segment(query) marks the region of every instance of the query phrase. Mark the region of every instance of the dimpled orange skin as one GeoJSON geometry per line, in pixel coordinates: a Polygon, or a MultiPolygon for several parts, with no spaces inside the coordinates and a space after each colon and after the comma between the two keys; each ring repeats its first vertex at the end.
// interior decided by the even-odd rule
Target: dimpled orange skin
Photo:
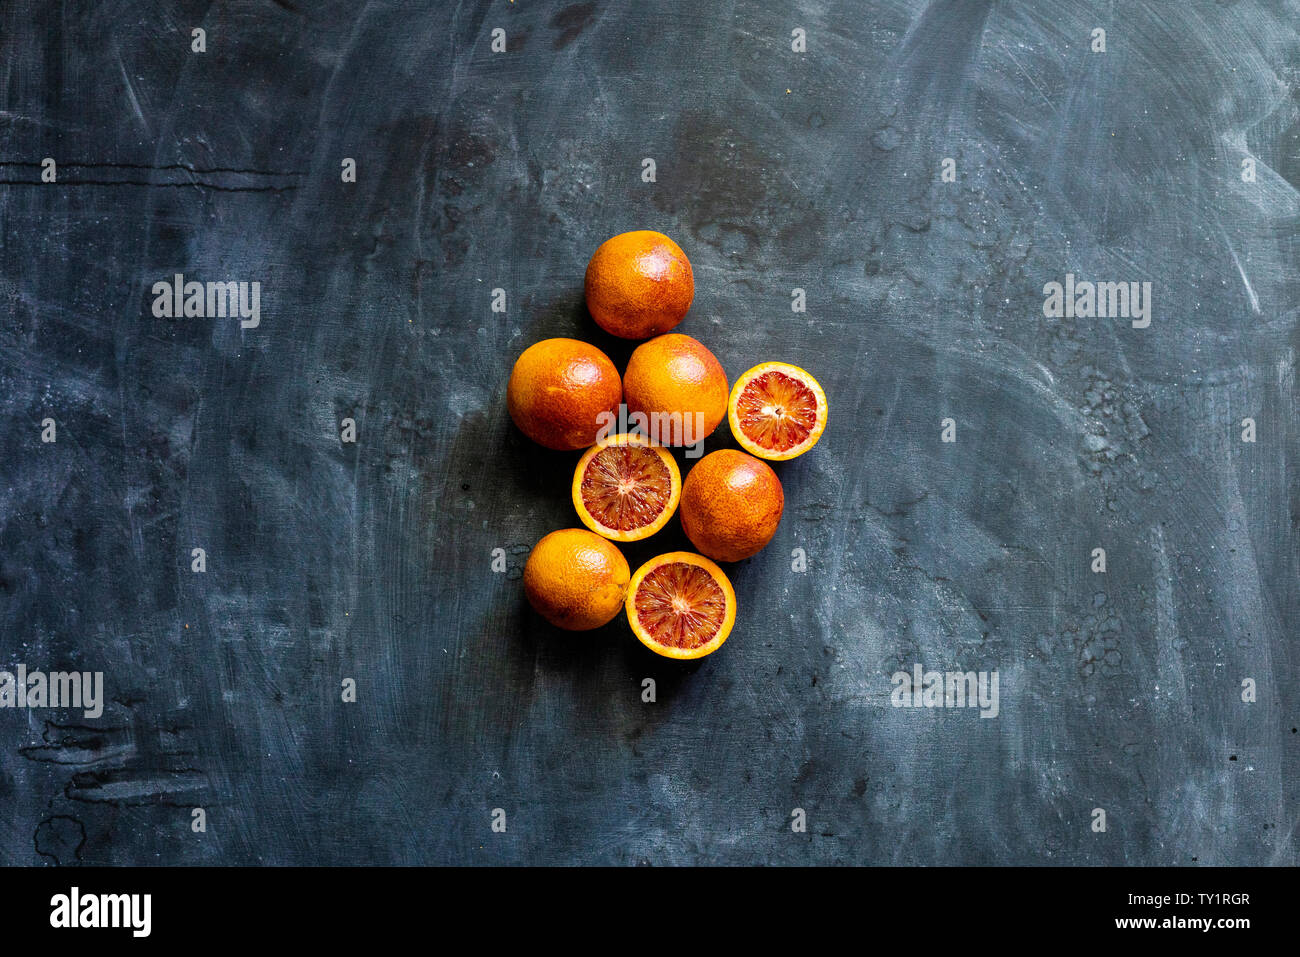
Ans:
{"type": "Polygon", "coordinates": [[[595,346],[574,339],[554,338],[536,343],[524,351],[514,365],[507,388],[507,402],[510,415],[518,427],[532,440],[550,449],[567,451],[587,448],[593,444],[604,422],[600,418],[603,412],[616,417],[622,394],[621,380],[611,360],[595,346]]]}
{"type": "Polygon", "coordinates": [[[612,543],[585,529],[565,529],[550,533],[539,541],[528,557],[523,574],[525,594],[532,607],[551,624],[566,630],[589,630],[603,626],[613,619],[623,607],[630,578],[630,568],[624,556],[612,543]]]}
{"type": "Polygon", "coordinates": [[[684,483],[679,507],[683,531],[701,553],[717,561],[736,562],[751,557],[767,545],[776,532],[784,507],[783,488],[775,472],[763,461],[737,450],[718,450],[704,457],[692,468],[684,483]]]}
{"type": "Polygon", "coordinates": [[[710,435],[728,414],[729,385],[723,368],[712,352],[692,337],[674,333],[660,336],[638,346],[630,358],[624,377],[624,390],[629,413],[681,413],[683,424],[682,442],[663,434],[656,437],[661,444],[689,444],[710,435]],[[685,435],[687,428],[695,430],[695,420],[686,417],[697,412],[702,414],[702,433],[685,435]]]}
{"type": "Polygon", "coordinates": [[[667,236],[653,231],[632,231],[615,236],[601,245],[590,259],[585,276],[585,293],[588,309],[596,323],[609,334],[628,339],[643,339],[669,332],[680,322],[690,308],[694,294],[693,272],[689,260],[679,246],[667,236]]]}

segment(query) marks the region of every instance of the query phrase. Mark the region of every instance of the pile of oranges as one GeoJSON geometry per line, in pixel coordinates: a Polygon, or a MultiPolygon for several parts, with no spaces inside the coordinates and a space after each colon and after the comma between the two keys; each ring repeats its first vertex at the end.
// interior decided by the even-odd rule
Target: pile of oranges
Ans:
{"type": "Polygon", "coordinates": [[[635,231],[609,238],[591,257],[585,276],[586,304],[595,322],[612,336],[645,341],[633,351],[622,379],[611,360],[592,344],[569,338],[546,339],[525,349],[514,365],[506,392],[510,416],[525,435],[549,449],[583,451],[572,478],[572,501],[583,528],[560,529],[541,538],[528,557],[523,576],[526,597],[539,615],[560,628],[583,631],[608,624],[622,607],[637,638],[658,655],[690,660],[708,655],[724,643],[736,619],[736,595],[727,576],[716,562],[737,562],[756,554],[772,540],[784,509],[782,484],[767,461],[789,460],[813,448],[826,428],[826,394],[810,373],[786,363],[764,362],[746,371],[731,388],[718,358],[695,338],[673,332],[694,302],[692,266],[681,248],[661,232],[635,231]],[[653,558],[633,573],[615,543],[641,541],[662,529],[680,508],[682,530],[700,553],[672,552],[653,558]],[[726,418],[741,450],[717,450],[699,460],[684,479],[668,447],[703,441],[726,418]],[[637,429],[609,435],[622,403],[637,429]]]}

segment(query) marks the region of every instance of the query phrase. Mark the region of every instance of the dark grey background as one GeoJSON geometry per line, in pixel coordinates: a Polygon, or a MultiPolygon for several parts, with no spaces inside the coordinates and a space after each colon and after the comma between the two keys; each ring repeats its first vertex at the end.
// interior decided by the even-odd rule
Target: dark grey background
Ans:
{"type": "MultiPolygon", "coordinates": [[[[0,667],[102,669],[112,700],[99,722],[68,712],[0,711],[0,860],[10,863],[851,863],[1295,864],[1298,801],[1296,304],[1300,224],[1300,38],[1294,2],[1022,2],[585,3],[25,2],[0,10],[0,290],[0,667]],[[659,660],[638,645],[621,619],[594,634],[557,633],[527,609],[518,578],[529,548],[547,531],[577,524],[567,492],[576,456],[539,451],[509,424],[504,383],[519,351],[544,336],[588,337],[623,365],[631,348],[599,333],[582,308],[582,269],[600,240],[631,228],[657,228],[678,239],[695,266],[696,304],[679,329],[713,348],[732,378],[761,359],[787,359],[815,372],[831,397],[831,425],[816,450],[779,468],[788,503],[777,537],[759,557],[730,569],[741,611],[727,646],[695,667],[659,660]],[[999,671],[1002,714],[891,708],[889,674],[913,665],[999,671]],[[149,287],[181,270],[191,279],[261,281],[261,327],[221,319],[155,320],[149,287]],[[1154,321],[1043,318],[1043,285],[1070,271],[1085,279],[1153,282],[1154,321]],[[60,183],[37,186],[43,156],[59,161],[60,183]],[[190,573],[191,548],[207,549],[208,573],[190,573]],[[43,417],[58,420],[57,444],[39,442],[43,417]],[[191,833],[190,808],[207,809],[208,832],[191,833]],[[357,679],[359,703],[339,702],[344,677],[357,679]],[[338,441],[346,416],[358,421],[357,445],[338,441]],[[1107,29],[1107,53],[1089,52],[1092,28],[1107,29]],[[191,28],[207,30],[207,53],[190,53],[191,28]],[[956,159],[958,182],[939,182],[942,157],[956,159]],[[952,416],[959,441],[940,443],[940,419],[952,416]],[[342,158],[357,159],[358,182],[340,182],[342,158]],[[1110,570],[1091,574],[1090,549],[1101,546],[1110,570]],[[1258,443],[1241,442],[1242,418],[1257,419],[1258,443]],[[494,287],[508,291],[506,315],[489,310],[494,287]],[[658,680],[658,702],[641,703],[643,678],[658,680]],[[491,53],[492,28],[507,30],[508,52],[491,53]],[[791,312],[792,288],[807,290],[808,313],[791,312]],[[507,833],[490,831],[491,809],[506,809],[507,833]],[[807,810],[808,833],[791,832],[793,808],[807,810]],[[492,549],[506,549],[508,573],[491,572],[492,549]],[[657,183],[641,182],[642,158],[656,159],[657,183]],[[1094,807],[1108,811],[1108,832],[1090,830],[1094,807]],[[807,30],[807,53],[791,52],[792,29],[807,30]]],[[[670,531],[626,552],[632,564],[685,543],[675,519],[670,531]]]]}

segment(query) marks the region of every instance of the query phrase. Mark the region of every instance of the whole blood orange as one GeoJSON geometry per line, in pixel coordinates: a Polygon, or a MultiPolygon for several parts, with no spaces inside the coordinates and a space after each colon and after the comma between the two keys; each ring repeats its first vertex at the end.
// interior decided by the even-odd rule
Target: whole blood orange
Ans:
{"type": "Polygon", "coordinates": [[[608,541],[585,529],[564,529],[547,534],[535,545],[526,562],[523,577],[525,593],[530,604],[544,618],[557,627],[568,630],[590,630],[609,623],[623,605],[629,580],[629,566],[618,548],[608,541]]]}
{"type": "Polygon", "coordinates": [[[768,460],[788,460],[804,453],[816,444],[826,427],[828,408],[825,392],[815,378],[799,367],[779,362],[766,362],[746,371],[736,382],[729,400],[729,422],[736,441],[748,452],[768,460]]]}
{"type": "Polygon", "coordinates": [[[705,557],[687,552],[672,552],[652,559],[638,569],[631,579],[625,603],[627,618],[634,633],[641,642],[657,654],[675,659],[696,659],[710,654],[723,644],[733,627],[736,610],[736,597],[730,581],[717,565],[705,557]]]}
{"type": "Polygon", "coordinates": [[[575,450],[590,446],[603,426],[617,416],[622,390],[617,369],[605,354],[591,344],[568,338],[553,338],[538,342],[525,350],[514,364],[507,388],[507,404],[512,419],[527,436],[545,447],[558,450],[575,450]]]}
{"type": "Polygon", "coordinates": [[[710,350],[690,336],[673,333],[656,337],[638,346],[630,358],[624,377],[625,399],[629,413],[643,413],[649,417],[650,434],[664,445],[691,444],[710,435],[726,416],[728,405],[728,382],[722,366],[710,350]]]}
{"type": "Polygon", "coordinates": [[[784,493],[779,478],[766,463],[737,450],[718,450],[704,457],[692,469],[684,482],[680,508],[683,531],[700,552],[718,561],[736,562],[752,556],[766,546],[776,532],[783,511],[784,493]]]}
{"type": "Polygon", "coordinates": [[[679,323],[688,311],[694,296],[693,272],[689,261],[679,246],[665,235],[652,231],[634,231],[617,235],[603,243],[590,259],[585,276],[585,295],[588,308],[594,320],[605,331],[622,338],[642,339],[668,332],[679,323]]]}
{"type": "Polygon", "coordinates": [[[648,537],[661,529],[676,511],[681,491],[680,471],[671,454],[639,434],[619,434],[599,443],[585,453],[576,467],[572,484],[572,499],[582,523],[601,536],[616,541],[637,541],[648,537]]]}

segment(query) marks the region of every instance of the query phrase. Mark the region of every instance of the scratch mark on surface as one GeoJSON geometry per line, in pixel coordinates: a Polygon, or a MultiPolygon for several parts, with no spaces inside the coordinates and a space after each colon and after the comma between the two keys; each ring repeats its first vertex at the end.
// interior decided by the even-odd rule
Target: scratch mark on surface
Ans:
{"type": "Polygon", "coordinates": [[[139,120],[147,135],[152,138],[153,134],[144,114],[137,96],[120,56],[115,52],[128,96],[129,96],[132,106],[139,120]]]}
{"type": "Polygon", "coordinates": [[[1260,314],[1260,307],[1258,297],[1225,230],[1220,229],[1231,256],[1245,287],[1251,304],[1252,311],[1256,314],[1260,314]]]}
{"type": "Polygon", "coordinates": [[[117,181],[103,180],[63,180],[54,184],[37,181],[0,180],[0,186],[41,186],[45,187],[60,186],[129,186],[171,188],[184,188],[188,187],[225,192],[285,192],[296,191],[299,187],[295,185],[283,186],[223,186],[215,184],[199,182],[157,182],[126,180],[117,181]]]}
{"type": "MultiPolygon", "coordinates": [[[[138,171],[184,171],[197,174],[243,174],[273,177],[302,177],[304,173],[297,171],[260,170],[255,168],[231,167],[203,167],[180,163],[155,165],[115,162],[87,162],[67,161],[60,164],[62,168],[91,169],[118,169],[138,171]]],[[[39,168],[43,165],[39,162],[7,160],[0,162],[0,168],[39,168]]]]}

